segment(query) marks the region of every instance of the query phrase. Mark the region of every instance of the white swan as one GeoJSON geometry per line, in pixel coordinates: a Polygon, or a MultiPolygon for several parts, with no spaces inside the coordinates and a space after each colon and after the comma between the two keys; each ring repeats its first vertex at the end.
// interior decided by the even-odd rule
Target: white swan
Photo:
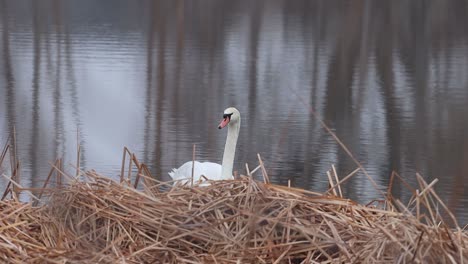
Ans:
{"type": "MultiPolygon", "coordinates": [[[[222,165],[210,162],[201,162],[195,161],[193,176],[193,182],[203,181],[204,179],[202,175],[206,178],[212,180],[220,180],[233,179],[232,173],[236,147],[241,122],[240,113],[235,107],[229,107],[224,111],[223,118],[218,127],[220,130],[227,125],[228,129],[225,147],[223,157],[222,165]]],[[[192,167],[193,161],[188,161],[177,169],[174,168],[169,174],[173,180],[179,180],[182,184],[192,179],[192,167]]]]}

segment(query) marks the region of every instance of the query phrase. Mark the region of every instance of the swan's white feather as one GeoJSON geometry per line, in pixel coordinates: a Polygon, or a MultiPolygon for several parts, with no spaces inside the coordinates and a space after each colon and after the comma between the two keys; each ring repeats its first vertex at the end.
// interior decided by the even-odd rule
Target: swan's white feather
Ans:
{"type": "MultiPolygon", "coordinates": [[[[206,178],[212,180],[220,180],[233,179],[233,177],[225,178],[222,177],[222,165],[216,163],[208,162],[201,162],[195,161],[194,176],[193,182],[198,182],[199,180],[204,181],[202,175],[206,178]]],[[[188,161],[178,168],[179,169],[174,168],[169,174],[173,180],[178,181],[183,184],[188,181],[191,181],[192,169],[192,161],[188,161]]]]}
{"type": "Polygon", "coordinates": [[[228,127],[228,131],[226,141],[223,157],[223,161],[222,165],[216,163],[208,162],[189,161],[185,163],[177,169],[173,169],[169,174],[173,180],[185,183],[191,179],[192,175],[192,164],[194,164],[193,183],[206,180],[204,179],[215,180],[224,180],[233,179],[232,173],[236,147],[241,120],[239,111],[233,107],[229,107],[224,111],[222,120],[218,127],[220,129],[226,126],[228,127]]]}

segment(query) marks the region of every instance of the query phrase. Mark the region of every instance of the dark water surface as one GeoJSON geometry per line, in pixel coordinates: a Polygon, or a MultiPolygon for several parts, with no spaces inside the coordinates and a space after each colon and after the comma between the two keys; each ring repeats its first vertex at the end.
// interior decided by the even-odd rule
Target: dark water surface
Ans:
{"type": "MultiPolygon", "coordinates": [[[[161,179],[168,179],[167,171],[192,158],[192,145],[197,144],[197,159],[221,162],[226,131],[216,129],[224,108],[234,105],[242,112],[242,123],[235,167],[243,173],[244,163],[257,165],[256,154],[261,152],[273,181],[319,191],[327,188],[326,172],[334,163],[342,178],[357,167],[353,161],[324,129],[312,114],[311,109],[336,133],[382,188],[388,185],[391,172],[395,170],[414,185],[416,172],[420,172],[428,182],[438,177],[437,191],[464,224],[468,218],[468,148],[468,7],[467,1],[218,1],[120,1],[116,0],[44,1],[0,1],[0,144],[4,144],[8,135],[16,126],[19,157],[22,163],[22,185],[40,187],[50,168],[49,163],[62,156],[67,164],[75,164],[78,129],[82,148],[81,168],[94,169],[112,177],[119,175],[123,147],[128,146],[161,179]]],[[[348,196],[363,201],[378,198],[378,194],[363,174],[357,174],[345,187],[348,196]]],[[[395,196],[408,199],[409,193],[402,184],[395,184],[395,196]]],[[[6,186],[2,177],[0,187],[6,186]]]]}

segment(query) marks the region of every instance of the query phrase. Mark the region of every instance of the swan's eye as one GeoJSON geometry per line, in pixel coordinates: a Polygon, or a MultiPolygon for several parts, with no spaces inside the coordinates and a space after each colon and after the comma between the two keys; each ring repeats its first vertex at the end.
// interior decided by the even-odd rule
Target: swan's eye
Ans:
{"type": "Polygon", "coordinates": [[[231,119],[231,117],[233,113],[229,114],[223,114],[223,117],[224,119],[227,118],[231,119]]]}

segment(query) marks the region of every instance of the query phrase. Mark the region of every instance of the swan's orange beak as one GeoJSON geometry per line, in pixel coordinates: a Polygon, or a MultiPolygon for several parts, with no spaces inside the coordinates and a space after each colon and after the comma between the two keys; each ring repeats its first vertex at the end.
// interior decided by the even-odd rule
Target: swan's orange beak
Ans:
{"type": "Polygon", "coordinates": [[[224,128],[230,121],[230,117],[228,116],[224,117],[221,121],[221,122],[218,127],[220,129],[224,128]]]}

